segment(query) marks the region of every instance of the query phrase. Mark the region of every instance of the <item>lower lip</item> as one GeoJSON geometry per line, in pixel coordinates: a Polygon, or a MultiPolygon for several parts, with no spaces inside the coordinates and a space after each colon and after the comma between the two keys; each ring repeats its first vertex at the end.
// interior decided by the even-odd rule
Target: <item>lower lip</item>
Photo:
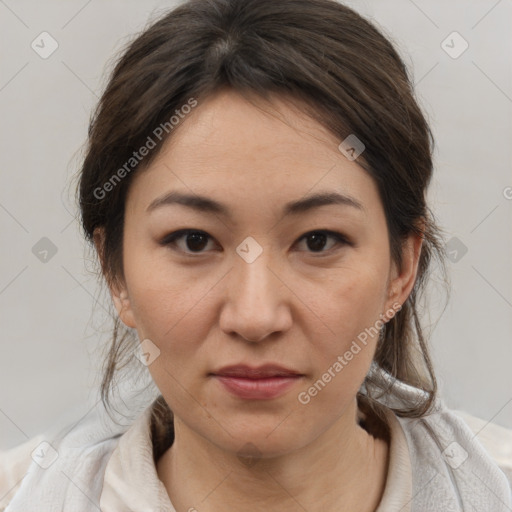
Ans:
{"type": "Polygon", "coordinates": [[[260,379],[253,379],[236,377],[220,376],[215,376],[218,381],[222,383],[227,390],[234,395],[240,398],[247,399],[270,399],[278,397],[282,395],[287,391],[301,378],[300,376],[288,377],[272,377],[260,379]]]}

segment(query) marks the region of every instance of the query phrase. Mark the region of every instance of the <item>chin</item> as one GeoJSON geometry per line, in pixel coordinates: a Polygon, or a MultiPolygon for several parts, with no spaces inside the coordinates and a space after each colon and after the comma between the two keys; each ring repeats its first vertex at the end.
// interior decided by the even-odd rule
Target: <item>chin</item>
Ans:
{"type": "Polygon", "coordinates": [[[281,456],[294,451],[308,444],[309,436],[313,441],[314,435],[307,432],[296,420],[292,423],[283,421],[287,414],[277,414],[272,417],[262,418],[257,413],[251,417],[240,418],[221,423],[225,430],[220,429],[219,436],[214,439],[211,432],[203,432],[202,435],[224,450],[236,454],[241,457],[258,458],[269,458],[281,456]]]}

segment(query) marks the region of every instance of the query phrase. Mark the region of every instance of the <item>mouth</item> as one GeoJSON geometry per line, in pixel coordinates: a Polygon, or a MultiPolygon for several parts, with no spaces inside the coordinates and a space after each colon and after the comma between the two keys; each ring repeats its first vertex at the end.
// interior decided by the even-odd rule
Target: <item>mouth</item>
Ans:
{"type": "Polygon", "coordinates": [[[305,376],[297,371],[273,364],[268,364],[257,367],[252,367],[245,365],[235,365],[223,368],[209,374],[221,384],[224,390],[237,397],[248,400],[260,400],[276,398],[284,394],[300,380],[305,376]]]}

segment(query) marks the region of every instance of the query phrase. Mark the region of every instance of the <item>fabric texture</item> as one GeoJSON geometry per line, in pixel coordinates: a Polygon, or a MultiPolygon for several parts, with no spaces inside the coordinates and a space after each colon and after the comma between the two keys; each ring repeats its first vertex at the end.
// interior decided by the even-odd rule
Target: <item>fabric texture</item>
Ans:
{"type": "MultiPolygon", "coordinates": [[[[119,512],[157,511],[176,512],[163,484],[158,478],[153,462],[150,424],[152,411],[149,409],[141,416],[126,435],[122,437],[111,458],[106,469],[103,490],[100,501],[101,512],[119,512]]],[[[376,512],[387,512],[392,511],[410,512],[412,487],[411,468],[406,438],[400,424],[395,415],[390,412],[388,418],[391,431],[390,462],[386,486],[380,505],[376,512]]],[[[200,508],[198,504],[191,504],[191,508],[200,508]]]]}
{"type": "MultiPolygon", "coordinates": [[[[152,428],[153,403],[129,426],[120,426],[113,423],[99,407],[71,429],[63,429],[55,436],[42,435],[0,456],[0,512],[54,512],[58,510],[69,512],[143,512],[174,512],[165,488],[158,478],[154,461],[155,432],[152,428]]],[[[512,461],[504,456],[497,440],[493,446],[493,455],[504,466],[501,470],[463,419],[445,407],[439,399],[430,414],[420,419],[400,418],[387,408],[386,415],[391,434],[390,467],[383,497],[377,512],[429,512],[450,511],[504,512],[512,510],[511,484],[504,474],[512,469],[512,461]]],[[[392,395],[380,402],[388,406],[409,402],[419,398],[422,391],[396,382],[392,395]]],[[[385,388],[391,376],[378,369],[373,375],[385,388]]],[[[504,442],[511,442],[512,432],[502,428],[504,442]]]]}

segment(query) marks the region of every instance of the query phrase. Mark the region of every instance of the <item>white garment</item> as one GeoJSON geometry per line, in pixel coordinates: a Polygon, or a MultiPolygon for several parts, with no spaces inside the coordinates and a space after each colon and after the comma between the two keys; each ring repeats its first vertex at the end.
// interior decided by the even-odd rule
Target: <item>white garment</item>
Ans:
{"type": "MultiPolygon", "coordinates": [[[[149,420],[152,409],[148,407],[129,428],[112,424],[98,408],[68,433],[64,430],[56,437],[39,436],[21,446],[0,455],[0,512],[99,512],[174,512],[162,482],[158,479],[154,462],[149,420]],[[48,440],[59,456],[46,470],[31,457],[32,450],[44,439],[48,440]]],[[[512,431],[483,423],[476,426],[474,433],[462,419],[448,410],[439,399],[430,415],[417,419],[400,418],[388,409],[388,420],[391,430],[390,465],[385,491],[378,512],[463,512],[510,512],[512,508],[512,431]],[[482,446],[478,439],[485,443],[500,468],[482,446]]],[[[397,382],[390,398],[398,404],[405,400],[410,402],[419,397],[421,391],[397,382]]],[[[34,453],[43,455],[42,460],[48,462],[53,452],[40,447],[34,453]]],[[[391,378],[380,369],[377,377],[385,384],[391,378]]]]}
{"type": "MultiPolygon", "coordinates": [[[[106,469],[103,489],[100,501],[101,512],[165,512],[175,512],[164,485],[158,478],[153,460],[153,454],[150,433],[150,420],[151,412],[149,408],[122,438],[114,451],[106,469]]],[[[391,438],[389,470],[385,490],[380,504],[376,512],[389,512],[393,511],[410,512],[412,485],[411,467],[406,439],[398,419],[390,412],[388,418],[391,429],[391,438]]]]}

